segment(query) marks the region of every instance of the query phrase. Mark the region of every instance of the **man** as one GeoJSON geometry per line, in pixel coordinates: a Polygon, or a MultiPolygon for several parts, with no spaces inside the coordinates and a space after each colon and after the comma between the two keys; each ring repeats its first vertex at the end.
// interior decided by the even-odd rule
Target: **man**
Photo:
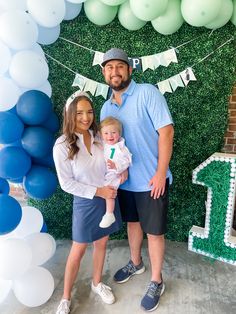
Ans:
{"type": "Polygon", "coordinates": [[[118,194],[119,202],[123,221],[127,222],[128,236],[131,258],[127,265],[116,272],[113,279],[118,283],[125,283],[131,276],[143,273],[145,269],[141,256],[141,249],[143,238],[143,232],[147,233],[149,255],[151,266],[151,280],[147,292],[141,300],[141,307],[150,312],[158,307],[160,298],[165,288],[161,273],[164,256],[165,242],[164,235],[166,231],[168,198],[168,184],[173,180],[169,168],[169,164],[172,153],[173,139],[173,123],[165,99],[154,85],[148,84],[137,84],[131,78],[132,69],[129,65],[128,55],[122,49],[112,48],[104,54],[102,65],[105,81],[112,89],[112,95],[104,104],[101,111],[101,120],[110,115],[117,118],[123,123],[123,134],[127,146],[132,154],[132,165],[129,169],[129,176],[127,181],[121,185],[118,194]]]}

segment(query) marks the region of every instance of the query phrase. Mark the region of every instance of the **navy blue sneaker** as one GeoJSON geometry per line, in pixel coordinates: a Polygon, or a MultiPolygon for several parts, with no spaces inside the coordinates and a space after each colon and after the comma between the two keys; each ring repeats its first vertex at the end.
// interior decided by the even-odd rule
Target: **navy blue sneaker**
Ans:
{"type": "Polygon", "coordinates": [[[145,271],[145,267],[142,261],[141,262],[139,265],[135,266],[133,262],[130,260],[127,265],[122,268],[115,273],[114,277],[114,281],[115,281],[118,283],[123,283],[129,280],[129,278],[135,275],[141,274],[145,271]]]}
{"type": "Polygon", "coordinates": [[[157,282],[153,281],[151,281],[148,287],[148,289],[146,293],[141,302],[141,307],[146,311],[153,311],[158,307],[160,299],[160,297],[163,293],[165,289],[165,286],[162,279],[162,281],[159,285],[157,282]]]}

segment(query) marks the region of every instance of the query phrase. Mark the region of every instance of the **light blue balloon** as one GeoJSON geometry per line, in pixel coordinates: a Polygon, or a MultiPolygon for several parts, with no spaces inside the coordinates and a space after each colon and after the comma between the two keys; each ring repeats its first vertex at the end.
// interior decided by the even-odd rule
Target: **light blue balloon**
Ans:
{"type": "Polygon", "coordinates": [[[60,24],[59,24],[56,26],[51,28],[40,26],[42,25],[38,25],[38,29],[39,33],[37,41],[40,44],[45,45],[49,45],[55,42],[58,38],[60,34],[60,24]]]}
{"type": "Polygon", "coordinates": [[[75,18],[80,14],[82,7],[82,3],[73,3],[66,1],[65,2],[66,7],[66,11],[65,15],[64,20],[71,20],[75,18]]]}

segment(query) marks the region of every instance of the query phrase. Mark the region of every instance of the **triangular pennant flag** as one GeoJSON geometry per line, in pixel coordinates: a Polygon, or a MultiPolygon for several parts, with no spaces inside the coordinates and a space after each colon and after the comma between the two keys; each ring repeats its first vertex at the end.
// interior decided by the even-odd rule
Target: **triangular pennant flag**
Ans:
{"type": "Polygon", "coordinates": [[[98,82],[95,81],[90,79],[87,79],[87,80],[84,87],[84,91],[88,91],[89,92],[93,95],[94,95],[97,88],[98,82]]]}
{"type": "Polygon", "coordinates": [[[154,67],[155,69],[158,68],[161,64],[161,60],[160,62],[161,56],[161,55],[159,52],[158,54],[154,54],[153,57],[153,61],[154,67]]]}
{"type": "Polygon", "coordinates": [[[92,66],[93,65],[94,66],[98,64],[99,64],[100,66],[103,61],[103,59],[104,53],[97,51],[95,51],[93,62],[92,66]]]}
{"type": "Polygon", "coordinates": [[[175,49],[173,48],[171,49],[170,49],[162,53],[163,57],[163,64],[161,65],[165,66],[169,66],[169,65],[171,62],[176,63],[178,63],[177,57],[175,51],[175,49]]]}
{"type": "Polygon", "coordinates": [[[72,86],[78,86],[80,90],[83,90],[84,86],[85,86],[86,82],[88,79],[85,77],[77,73],[73,82],[72,86]]]}
{"type": "Polygon", "coordinates": [[[99,83],[98,83],[96,92],[95,96],[100,96],[100,95],[105,99],[107,98],[108,90],[109,90],[109,86],[105,84],[99,83]]]}
{"type": "Polygon", "coordinates": [[[154,70],[155,69],[153,56],[151,55],[152,56],[147,56],[141,57],[142,63],[142,68],[143,72],[149,68],[152,70],[154,70]]]}
{"type": "Polygon", "coordinates": [[[191,80],[196,81],[196,78],[191,68],[190,67],[188,68],[183,71],[179,73],[186,87],[188,84],[191,80]]]}
{"type": "Polygon", "coordinates": [[[162,94],[166,94],[164,93],[167,92],[172,93],[172,90],[169,82],[168,79],[163,81],[162,81],[158,83],[157,84],[157,85],[159,89],[162,94]]]}
{"type": "Polygon", "coordinates": [[[174,92],[177,88],[178,87],[184,87],[185,85],[183,83],[179,74],[178,74],[174,76],[173,76],[168,79],[172,89],[174,92]]]}

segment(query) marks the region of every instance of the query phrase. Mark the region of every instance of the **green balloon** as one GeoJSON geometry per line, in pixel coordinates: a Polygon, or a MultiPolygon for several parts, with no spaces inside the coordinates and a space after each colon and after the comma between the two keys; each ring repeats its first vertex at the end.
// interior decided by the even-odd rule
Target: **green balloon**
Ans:
{"type": "Polygon", "coordinates": [[[150,21],[165,13],[166,7],[167,9],[168,0],[130,0],[130,7],[135,16],[140,19],[146,21],[150,21]]]}
{"type": "Polygon", "coordinates": [[[114,6],[122,4],[127,1],[125,0],[99,0],[102,2],[107,5],[114,6]]]}
{"type": "Polygon", "coordinates": [[[212,29],[216,29],[221,27],[225,25],[230,19],[232,15],[233,11],[233,5],[232,0],[224,0],[223,2],[222,0],[222,5],[219,13],[215,20],[214,20],[210,23],[204,26],[207,28],[212,29]]]}
{"type": "Polygon", "coordinates": [[[106,5],[98,0],[87,0],[84,4],[84,10],[87,17],[91,22],[95,24],[100,26],[108,24],[114,19],[116,15],[118,10],[118,6],[110,6],[106,5]]]}
{"type": "Polygon", "coordinates": [[[221,5],[223,0],[182,0],[181,5],[182,16],[189,25],[200,27],[200,26],[204,26],[207,24],[211,22],[216,18],[220,11],[221,5]]]}
{"type": "Polygon", "coordinates": [[[184,20],[181,13],[181,0],[169,0],[166,12],[161,16],[151,21],[151,23],[155,30],[161,34],[165,35],[169,35],[174,33],[175,32],[181,27],[184,22],[184,20]]]}
{"type": "Polygon", "coordinates": [[[233,13],[231,19],[230,19],[232,23],[236,26],[236,0],[233,0],[233,13]]]}
{"type": "Polygon", "coordinates": [[[118,13],[118,18],[122,26],[127,29],[132,31],[137,30],[143,27],[146,23],[146,21],[141,20],[136,17],[133,13],[130,8],[129,2],[124,2],[120,7],[118,13]]]}

